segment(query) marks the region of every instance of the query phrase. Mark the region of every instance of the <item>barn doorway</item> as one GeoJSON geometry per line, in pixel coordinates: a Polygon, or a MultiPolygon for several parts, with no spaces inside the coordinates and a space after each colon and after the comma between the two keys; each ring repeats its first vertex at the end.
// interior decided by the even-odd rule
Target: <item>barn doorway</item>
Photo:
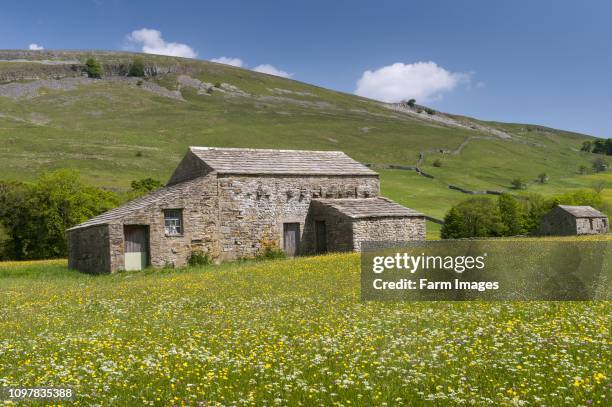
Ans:
{"type": "Polygon", "coordinates": [[[327,243],[326,222],[324,221],[315,221],[315,235],[316,253],[318,254],[327,253],[327,243]]]}
{"type": "Polygon", "coordinates": [[[299,254],[300,234],[300,223],[283,223],[283,247],[286,254],[291,257],[297,256],[299,254]]]}
{"type": "Polygon", "coordinates": [[[149,265],[149,230],[148,226],[138,225],[124,225],[125,248],[125,252],[124,256],[125,260],[125,270],[141,270],[145,268],[149,265]]]}

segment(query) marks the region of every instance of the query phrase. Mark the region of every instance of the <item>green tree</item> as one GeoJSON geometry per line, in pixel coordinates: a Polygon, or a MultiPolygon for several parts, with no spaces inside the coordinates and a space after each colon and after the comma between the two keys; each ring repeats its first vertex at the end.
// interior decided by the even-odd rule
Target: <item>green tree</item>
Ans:
{"type": "Polygon", "coordinates": [[[414,107],[416,103],[416,101],[413,97],[412,99],[408,100],[407,105],[411,107],[414,107]]]}
{"type": "Polygon", "coordinates": [[[144,61],[142,58],[138,57],[133,60],[128,73],[128,76],[137,77],[144,77],[145,75],[145,66],[144,61]]]}
{"type": "Polygon", "coordinates": [[[443,238],[503,236],[506,232],[506,228],[502,221],[500,212],[498,206],[495,201],[486,197],[476,197],[462,201],[450,210],[445,218],[444,233],[443,238]],[[449,221],[447,226],[446,220],[449,221]]]}
{"type": "Polygon", "coordinates": [[[463,226],[463,219],[461,214],[456,207],[452,207],[448,212],[444,218],[444,223],[441,229],[441,239],[448,239],[459,238],[464,237],[463,226]]]}
{"type": "Polygon", "coordinates": [[[524,215],[523,224],[524,232],[529,233],[537,229],[539,226],[541,218],[553,207],[552,203],[541,195],[536,193],[521,195],[522,211],[524,215]]]}
{"type": "Polygon", "coordinates": [[[119,202],[118,196],[114,193],[86,185],[80,180],[79,173],[73,170],[59,170],[59,171],[43,174],[35,185],[29,188],[29,193],[19,209],[24,222],[13,226],[11,233],[19,237],[21,251],[18,257],[24,259],[53,258],[66,256],[67,250],[65,231],[69,228],[116,206],[119,202]]]}
{"type": "Polygon", "coordinates": [[[24,231],[26,228],[28,219],[26,209],[26,204],[31,194],[31,187],[23,183],[7,182],[0,182],[0,228],[2,229],[3,239],[0,255],[2,259],[14,259],[19,260],[25,257],[25,242],[24,231]]]}
{"type": "Polygon", "coordinates": [[[592,142],[590,141],[584,141],[582,145],[580,150],[586,152],[591,152],[592,148],[592,142]]]}
{"type": "Polygon", "coordinates": [[[86,65],[86,71],[89,78],[101,78],[103,74],[103,69],[102,67],[96,59],[92,57],[88,58],[85,65],[86,65]]]}
{"type": "Polygon", "coordinates": [[[524,180],[521,178],[519,177],[512,179],[511,184],[513,189],[524,189],[526,188],[526,184],[524,180]]]}
{"type": "Polygon", "coordinates": [[[157,189],[163,186],[162,182],[156,179],[150,178],[146,178],[132,181],[131,184],[132,191],[141,194],[145,194],[157,189]]]}
{"type": "Polygon", "coordinates": [[[539,181],[542,185],[543,184],[547,183],[549,178],[547,174],[548,173],[543,172],[543,173],[538,174],[538,183],[539,181]]]}
{"type": "Polygon", "coordinates": [[[525,215],[522,207],[518,200],[511,195],[503,192],[498,198],[498,205],[502,222],[505,226],[505,233],[510,236],[519,235],[524,233],[524,229],[525,215]]]}

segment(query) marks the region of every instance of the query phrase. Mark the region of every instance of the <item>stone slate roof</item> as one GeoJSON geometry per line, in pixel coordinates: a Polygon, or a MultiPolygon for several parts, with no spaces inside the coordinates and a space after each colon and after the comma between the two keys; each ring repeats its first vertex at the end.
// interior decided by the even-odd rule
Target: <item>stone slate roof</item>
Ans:
{"type": "Polygon", "coordinates": [[[312,200],[336,209],[347,216],[354,219],[384,217],[419,217],[424,216],[424,214],[398,204],[387,198],[381,197],[373,198],[322,199],[312,200]]]}
{"type": "Polygon", "coordinates": [[[304,175],[377,175],[375,172],[340,151],[318,151],[230,148],[198,147],[190,147],[190,151],[219,174],[249,174],[304,175]]]}
{"type": "Polygon", "coordinates": [[[168,186],[162,187],[144,196],[135,199],[99,215],[69,229],[68,231],[76,229],[83,228],[111,223],[114,220],[120,219],[137,211],[146,208],[164,198],[174,194],[187,194],[190,187],[198,182],[196,180],[190,180],[168,186]]]}
{"type": "Polygon", "coordinates": [[[606,217],[606,215],[595,209],[590,206],[578,206],[558,205],[558,207],[572,215],[577,218],[599,218],[606,217]]]}

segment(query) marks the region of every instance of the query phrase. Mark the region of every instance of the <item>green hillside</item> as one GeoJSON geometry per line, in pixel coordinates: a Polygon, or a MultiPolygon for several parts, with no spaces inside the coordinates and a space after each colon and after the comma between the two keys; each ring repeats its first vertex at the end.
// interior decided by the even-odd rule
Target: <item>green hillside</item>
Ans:
{"type": "Polygon", "coordinates": [[[516,176],[532,182],[543,171],[551,178],[547,185],[530,184],[529,189],[549,194],[568,189],[590,187],[597,178],[612,186],[610,175],[578,175],[578,166],[590,167],[591,154],[577,151],[587,136],[535,126],[486,122],[439,113],[433,115],[408,109],[397,110],[379,102],[286,79],[214,63],[169,57],[112,52],[58,52],[0,51],[0,179],[34,180],[42,171],[68,167],[78,168],[90,183],[114,189],[127,189],[131,180],[151,176],[165,181],[190,145],[238,147],[341,150],[358,160],[381,168],[383,192],[404,203],[440,218],[450,204],[464,198],[466,194],[448,189],[448,183],[472,190],[507,189],[516,176]],[[88,79],[82,71],[86,57],[94,55],[107,72],[102,79],[88,79]],[[147,78],[126,77],[130,65],[137,56],[144,59],[147,78]],[[415,167],[422,152],[421,169],[436,178],[430,179],[408,170],[383,170],[390,164],[415,167]],[[437,158],[442,166],[432,165],[437,158]]]}

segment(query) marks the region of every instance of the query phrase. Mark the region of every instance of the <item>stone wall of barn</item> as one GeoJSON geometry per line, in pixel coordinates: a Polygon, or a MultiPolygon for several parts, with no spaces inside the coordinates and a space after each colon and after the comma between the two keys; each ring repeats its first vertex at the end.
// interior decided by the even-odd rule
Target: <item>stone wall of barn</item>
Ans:
{"type": "Polygon", "coordinates": [[[252,257],[258,254],[268,241],[282,248],[283,223],[300,223],[300,254],[308,254],[314,252],[314,231],[306,220],[312,198],[330,198],[373,197],[379,195],[379,183],[378,176],[320,176],[218,175],[219,203],[219,247],[221,260],[252,257]]]}
{"type": "Polygon", "coordinates": [[[156,267],[178,267],[186,265],[191,253],[195,251],[201,251],[208,254],[212,258],[219,257],[218,236],[218,212],[216,175],[210,175],[186,182],[184,186],[158,200],[149,207],[132,212],[121,219],[113,222],[109,225],[110,255],[111,271],[123,269],[125,262],[124,255],[125,251],[124,230],[124,225],[146,225],[149,229],[149,241],[150,265],[156,267]],[[164,224],[164,209],[182,209],[183,223],[183,234],[179,236],[166,236],[164,224]]]}
{"type": "Polygon", "coordinates": [[[596,234],[603,234],[608,232],[609,228],[608,222],[607,218],[577,218],[576,221],[576,226],[577,234],[581,235],[596,234]]]}
{"type": "Polygon", "coordinates": [[[69,267],[75,269],[95,274],[108,273],[111,271],[109,235],[109,230],[107,225],[100,225],[67,231],[67,236],[69,267]]]}
{"type": "Polygon", "coordinates": [[[328,252],[338,252],[353,251],[352,219],[347,216],[335,208],[316,201],[311,202],[311,209],[307,218],[306,227],[308,231],[312,231],[313,241],[312,252],[315,247],[314,226],[316,221],[325,221],[326,225],[326,243],[328,252]]]}
{"type": "Polygon", "coordinates": [[[352,250],[357,251],[361,251],[361,246],[363,242],[380,242],[381,247],[389,246],[384,243],[393,242],[402,242],[414,240],[425,240],[426,228],[426,220],[424,216],[417,216],[413,217],[382,217],[359,219],[354,220],[352,224],[353,245],[352,250]]]}
{"type": "Polygon", "coordinates": [[[542,218],[538,229],[537,234],[542,235],[562,236],[563,235],[577,235],[576,218],[567,212],[558,207],[554,207],[551,211],[542,218]]]}

